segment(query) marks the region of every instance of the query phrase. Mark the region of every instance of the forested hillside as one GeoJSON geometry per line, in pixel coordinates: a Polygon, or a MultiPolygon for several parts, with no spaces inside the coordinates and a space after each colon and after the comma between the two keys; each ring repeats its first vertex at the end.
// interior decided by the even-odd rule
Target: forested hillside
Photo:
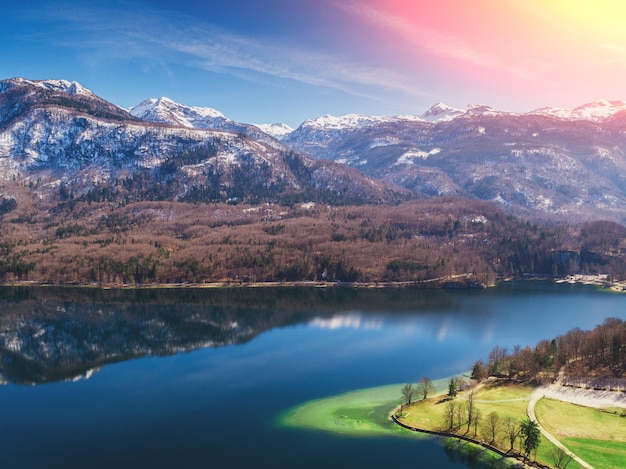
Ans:
{"type": "Polygon", "coordinates": [[[488,374],[528,380],[559,379],[564,385],[601,389],[624,390],[626,383],[626,322],[618,318],[609,318],[592,330],[584,331],[578,328],[573,329],[565,334],[552,339],[544,339],[532,347],[515,346],[512,352],[501,346],[495,347],[490,354],[487,364],[480,361],[474,365],[473,374],[476,378],[484,377],[488,374]]]}
{"type": "Polygon", "coordinates": [[[496,279],[514,276],[562,276],[573,273],[608,274],[614,278],[624,277],[626,266],[622,251],[626,243],[626,229],[611,222],[569,226],[541,226],[503,213],[491,204],[449,197],[407,202],[397,205],[332,206],[310,202],[287,205],[199,204],[161,201],[116,203],[69,198],[57,204],[23,203],[0,217],[0,282],[27,281],[60,284],[75,283],[104,285],[170,283],[317,281],[333,282],[411,282],[422,286],[463,285],[490,286],[496,279]]]}

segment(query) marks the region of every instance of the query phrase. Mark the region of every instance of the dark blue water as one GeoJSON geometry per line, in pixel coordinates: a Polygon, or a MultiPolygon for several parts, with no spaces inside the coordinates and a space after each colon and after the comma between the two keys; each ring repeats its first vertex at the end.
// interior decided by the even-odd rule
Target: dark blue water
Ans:
{"type": "Polygon", "coordinates": [[[416,381],[423,376],[443,377],[469,369],[475,360],[486,357],[494,346],[528,345],[566,332],[575,326],[588,330],[608,317],[626,318],[626,296],[601,292],[591,287],[534,282],[506,284],[490,290],[420,291],[288,290],[230,290],[226,292],[98,292],[0,289],[0,372],[5,385],[0,386],[0,466],[4,468],[161,467],[401,467],[469,467],[448,454],[440,442],[405,438],[359,438],[277,427],[274,420],[281,411],[305,401],[369,386],[416,381]]]}

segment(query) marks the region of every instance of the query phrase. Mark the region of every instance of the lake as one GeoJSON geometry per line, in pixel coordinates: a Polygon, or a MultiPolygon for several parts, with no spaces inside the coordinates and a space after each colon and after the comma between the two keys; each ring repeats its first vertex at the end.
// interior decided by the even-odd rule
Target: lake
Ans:
{"type": "Polygon", "coordinates": [[[507,283],[486,290],[446,290],[315,288],[265,288],[133,290],[129,291],[37,288],[0,288],[0,437],[0,466],[4,468],[213,467],[407,467],[469,468],[437,440],[410,438],[357,438],[281,426],[277,422],[280,413],[306,401],[366,387],[418,381],[422,377],[441,378],[467,370],[496,345],[512,348],[559,335],[573,328],[589,329],[611,317],[626,319],[626,296],[604,292],[590,286],[528,281],[507,283]]]}

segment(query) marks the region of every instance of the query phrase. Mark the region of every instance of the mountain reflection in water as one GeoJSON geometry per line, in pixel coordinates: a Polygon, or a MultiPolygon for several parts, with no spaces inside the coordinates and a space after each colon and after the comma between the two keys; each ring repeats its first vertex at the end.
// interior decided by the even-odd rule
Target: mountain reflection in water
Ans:
{"type": "Polygon", "coordinates": [[[437,342],[450,340],[479,344],[496,340],[512,346],[538,334],[529,313],[541,318],[543,335],[536,340],[564,333],[571,327],[594,327],[594,315],[617,314],[617,311],[581,311],[575,324],[564,327],[562,315],[545,315],[534,306],[525,307],[524,303],[545,305],[546,311],[558,309],[568,297],[568,287],[544,282],[521,282],[481,291],[458,291],[403,289],[306,288],[289,287],[255,288],[106,290],[82,288],[32,288],[0,287],[0,380],[5,383],[35,384],[84,378],[108,364],[148,356],[164,356],[209,347],[218,347],[249,342],[266,331],[299,324],[329,330],[347,329],[378,330],[382,328],[395,328],[397,340],[407,334],[437,342]]]}
{"type": "MultiPolygon", "coordinates": [[[[119,290],[63,289],[5,287],[0,289],[0,380],[5,383],[34,384],[87,378],[106,364],[147,356],[163,356],[202,348],[244,343],[273,328],[303,323],[330,329],[346,327],[379,328],[384,321],[399,320],[407,311],[413,311],[418,297],[420,307],[432,312],[439,309],[449,311],[453,297],[437,291],[378,290],[374,291],[337,288],[274,288],[252,289],[238,288],[214,290],[189,289],[119,290]],[[352,310],[344,313],[347,304],[352,310]]],[[[446,329],[449,313],[419,323],[433,331],[446,329]]]]}

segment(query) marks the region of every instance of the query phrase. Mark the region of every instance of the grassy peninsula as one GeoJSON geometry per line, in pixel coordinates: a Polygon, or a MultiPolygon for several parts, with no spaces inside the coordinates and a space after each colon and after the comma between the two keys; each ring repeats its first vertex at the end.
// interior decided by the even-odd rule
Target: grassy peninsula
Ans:
{"type": "Polygon", "coordinates": [[[402,437],[420,435],[423,439],[434,435],[464,440],[460,443],[445,442],[491,467],[508,467],[522,463],[538,467],[563,469],[590,468],[621,468],[626,457],[626,395],[623,391],[626,360],[625,344],[626,322],[612,317],[591,331],[575,329],[550,341],[542,341],[533,348],[516,347],[510,355],[505,348],[497,346],[490,354],[488,363],[477,361],[469,375],[431,381],[425,377],[418,384],[393,385],[367,389],[309,402],[285,412],[280,418],[281,424],[354,436],[392,435],[402,437]]]}

